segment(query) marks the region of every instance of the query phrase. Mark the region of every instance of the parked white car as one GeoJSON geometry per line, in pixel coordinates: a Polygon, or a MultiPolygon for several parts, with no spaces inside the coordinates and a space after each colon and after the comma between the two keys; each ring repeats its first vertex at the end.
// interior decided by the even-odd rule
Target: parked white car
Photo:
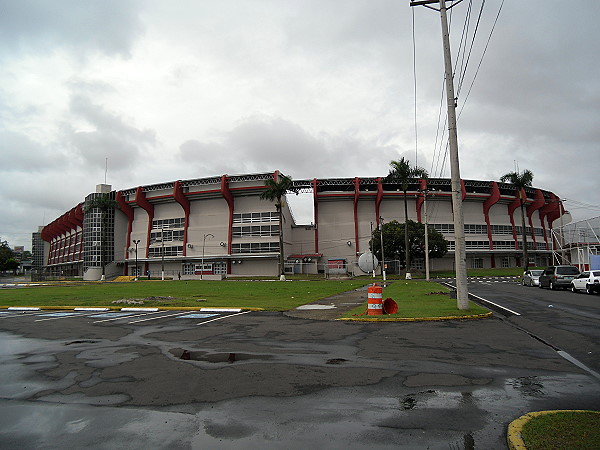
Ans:
{"type": "Polygon", "coordinates": [[[590,271],[585,271],[571,281],[571,292],[577,292],[581,290],[585,290],[587,294],[592,294],[595,292],[600,292],[600,270],[594,270],[590,271]]]}
{"type": "Polygon", "coordinates": [[[522,283],[523,286],[538,286],[539,284],[539,276],[543,273],[543,269],[531,269],[533,270],[528,270],[523,274],[522,283]]]}

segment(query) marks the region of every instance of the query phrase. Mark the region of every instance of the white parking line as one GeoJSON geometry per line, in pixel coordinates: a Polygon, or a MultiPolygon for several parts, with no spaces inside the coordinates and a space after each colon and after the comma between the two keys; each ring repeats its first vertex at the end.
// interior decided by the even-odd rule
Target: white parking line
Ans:
{"type": "Polygon", "coordinates": [[[0,319],[17,317],[30,316],[39,316],[39,314],[31,314],[34,312],[40,312],[38,311],[21,311],[17,312],[15,311],[11,311],[9,312],[5,312],[4,311],[2,315],[0,315],[0,319]]]}
{"type": "Polygon", "coordinates": [[[145,316],[152,314],[156,314],[162,312],[160,311],[154,311],[156,312],[152,312],[134,315],[120,316],[112,318],[100,320],[92,322],[93,323],[98,323],[112,321],[123,319],[128,319],[136,317],[145,316]]]}
{"type": "Polygon", "coordinates": [[[151,320],[155,320],[170,317],[172,317],[185,314],[189,314],[189,311],[183,311],[185,312],[181,312],[174,314],[159,316],[154,317],[150,318],[142,319],[130,322],[127,323],[132,324],[147,321],[151,320]]]}
{"type": "MultiPolygon", "coordinates": [[[[89,316],[95,314],[95,313],[86,314],[74,313],[63,313],[63,314],[59,316],[35,320],[35,322],[53,320],[63,319],[65,318],[84,317],[89,316]]],[[[46,314],[44,315],[48,315],[50,314],[46,314]]]]}
{"type": "Polygon", "coordinates": [[[230,317],[236,316],[241,314],[245,314],[250,312],[252,311],[245,311],[235,314],[228,315],[202,322],[195,324],[198,325],[202,325],[210,322],[219,320],[224,319],[230,317]]]}

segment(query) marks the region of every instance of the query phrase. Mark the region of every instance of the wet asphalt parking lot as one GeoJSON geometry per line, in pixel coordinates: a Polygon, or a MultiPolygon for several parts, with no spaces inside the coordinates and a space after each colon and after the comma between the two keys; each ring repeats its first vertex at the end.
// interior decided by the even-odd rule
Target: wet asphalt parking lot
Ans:
{"type": "Polygon", "coordinates": [[[155,313],[25,312],[0,312],[0,446],[4,448],[217,448],[506,448],[506,427],[510,421],[529,411],[556,409],[597,409],[600,405],[600,380],[560,356],[555,349],[513,325],[514,317],[475,321],[368,323],[311,320],[268,312],[224,313],[202,317],[186,311],[163,311],[155,313]]]}

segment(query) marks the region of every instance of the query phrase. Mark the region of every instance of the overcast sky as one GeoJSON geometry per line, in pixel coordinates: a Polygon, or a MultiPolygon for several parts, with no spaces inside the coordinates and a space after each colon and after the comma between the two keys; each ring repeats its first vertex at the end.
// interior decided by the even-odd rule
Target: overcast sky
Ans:
{"type": "MultiPolygon", "coordinates": [[[[449,177],[444,130],[443,61],[439,13],[421,6],[414,9],[416,63],[413,70],[413,13],[408,0],[36,0],[0,0],[0,239],[31,249],[31,233],[79,203],[105,179],[105,164],[108,157],[107,183],[119,190],[147,184],[220,175],[280,171],[296,179],[387,175],[390,161],[403,156],[429,171],[430,176],[449,177]],[[415,72],[416,76],[417,133],[415,129],[415,72]]],[[[465,179],[496,180],[508,171],[530,169],[534,174],[534,186],[559,194],[576,220],[599,216],[600,122],[600,61],[596,44],[600,1],[497,0],[485,2],[474,38],[482,0],[464,1],[451,10],[451,42],[460,115],[458,127],[461,176],[465,179]]],[[[313,216],[301,197],[292,201],[297,221],[309,223],[313,216]]]]}

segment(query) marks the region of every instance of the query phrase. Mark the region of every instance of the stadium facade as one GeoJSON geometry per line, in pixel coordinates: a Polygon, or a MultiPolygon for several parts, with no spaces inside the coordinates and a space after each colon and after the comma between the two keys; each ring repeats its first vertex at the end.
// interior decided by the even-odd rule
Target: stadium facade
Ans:
{"type": "MultiPolygon", "coordinates": [[[[293,180],[295,190],[313,195],[314,223],[297,224],[286,201],[283,207],[284,223],[280,224],[273,202],[260,199],[267,179],[280,176],[277,172],[215,177],[168,182],[119,190],[103,184],[68,211],[33,234],[33,251],[38,270],[54,276],[80,276],[87,280],[101,279],[102,261],[106,262],[106,276],[126,275],[159,276],[207,279],[242,276],[276,276],[279,272],[279,226],[284,228],[285,273],[363,274],[357,263],[359,256],[369,250],[370,233],[382,220],[404,222],[404,195],[400,185],[385,182],[385,178],[340,178],[293,180]],[[103,220],[101,210],[85,208],[86,203],[101,194],[108,194],[120,205],[103,220]]],[[[462,180],[461,184],[466,240],[467,268],[517,267],[521,265],[521,213],[519,196],[513,185],[492,181],[462,180]]],[[[449,179],[435,178],[426,180],[413,180],[408,189],[409,218],[440,231],[450,243],[448,255],[431,261],[430,270],[452,270],[454,266],[454,228],[452,215],[451,184],[449,179]]],[[[551,230],[569,217],[555,193],[532,187],[524,189],[529,256],[532,263],[543,266],[551,263],[554,245],[551,230]]],[[[423,269],[423,260],[415,259],[412,270],[423,269]]]]}

